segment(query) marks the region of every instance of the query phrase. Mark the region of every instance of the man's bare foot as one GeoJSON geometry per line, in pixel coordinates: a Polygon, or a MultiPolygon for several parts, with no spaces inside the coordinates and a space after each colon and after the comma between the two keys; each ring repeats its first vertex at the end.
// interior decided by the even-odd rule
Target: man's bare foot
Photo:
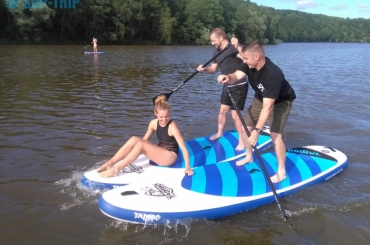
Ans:
{"type": "Polygon", "coordinates": [[[239,142],[238,146],[235,148],[235,150],[240,151],[244,150],[244,144],[239,142]]]}
{"type": "Polygon", "coordinates": [[[214,134],[216,135],[212,135],[210,138],[210,140],[215,140],[221,137],[223,137],[223,134],[214,134]]]}
{"type": "Polygon", "coordinates": [[[285,171],[284,173],[279,173],[278,171],[275,175],[270,178],[273,183],[278,183],[284,180],[285,178],[286,180],[286,175],[285,171]]]}
{"type": "Polygon", "coordinates": [[[241,166],[248,163],[252,163],[253,161],[253,156],[248,157],[247,155],[246,157],[241,160],[237,161],[236,164],[237,166],[241,166]]]}
{"type": "Polygon", "coordinates": [[[110,177],[114,177],[118,175],[119,171],[117,172],[115,168],[112,168],[108,169],[100,173],[100,176],[103,177],[107,178],[110,177]]]}

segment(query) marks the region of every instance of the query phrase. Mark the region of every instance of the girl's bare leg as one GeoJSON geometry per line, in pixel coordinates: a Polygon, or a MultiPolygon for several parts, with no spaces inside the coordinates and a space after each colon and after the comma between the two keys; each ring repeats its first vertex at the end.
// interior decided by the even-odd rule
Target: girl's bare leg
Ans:
{"type": "Polygon", "coordinates": [[[136,137],[138,136],[133,136],[125,143],[111,159],[106,162],[96,170],[99,172],[100,172],[108,169],[114,165],[121,160],[125,158],[128,154],[141,139],[142,138],[136,137]]]}
{"type": "Polygon", "coordinates": [[[140,154],[145,154],[148,158],[157,163],[164,166],[168,166],[173,164],[176,160],[177,156],[174,152],[171,152],[160,147],[148,141],[140,139],[126,156],[120,163],[115,165],[111,168],[104,171],[100,174],[104,177],[113,177],[118,175],[121,170],[130,164],[135,161],[140,154]]]}

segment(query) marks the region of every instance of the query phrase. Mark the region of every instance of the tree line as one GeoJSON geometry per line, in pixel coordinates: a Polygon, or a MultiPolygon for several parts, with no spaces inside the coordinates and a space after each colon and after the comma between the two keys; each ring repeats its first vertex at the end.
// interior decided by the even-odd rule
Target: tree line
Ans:
{"type": "Polygon", "coordinates": [[[235,36],[243,43],[256,39],[269,44],[284,42],[370,42],[370,19],[359,18],[354,19],[334,17],[289,10],[277,10],[273,8],[260,6],[247,0],[51,0],[52,2],[45,0],[0,0],[0,44],[70,44],[85,43],[94,37],[98,38],[100,44],[163,44],[167,45],[176,44],[209,44],[209,31],[216,27],[222,27],[230,37],[235,36]]]}

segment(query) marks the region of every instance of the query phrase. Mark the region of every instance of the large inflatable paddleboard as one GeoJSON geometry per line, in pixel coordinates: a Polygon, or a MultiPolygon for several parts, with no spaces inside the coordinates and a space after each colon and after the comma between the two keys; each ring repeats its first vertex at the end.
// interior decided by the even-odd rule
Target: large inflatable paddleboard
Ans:
{"type": "MultiPolygon", "coordinates": [[[[150,161],[145,155],[140,155],[136,161],[122,170],[118,176],[109,178],[103,178],[95,169],[85,172],[80,182],[85,186],[96,189],[109,189],[131,183],[140,179],[145,179],[149,175],[171,175],[173,171],[184,172],[185,164],[181,150],[180,148],[178,158],[173,166],[167,167],[158,166],[158,165],[150,161]]],[[[194,168],[219,162],[239,158],[245,155],[245,151],[237,151],[235,149],[238,144],[238,133],[235,131],[229,131],[224,133],[224,136],[215,140],[210,140],[208,136],[202,137],[187,141],[186,142],[190,157],[190,164],[192,168],[194,168]]],[[[266,149],[272,145],[272,143],[268,127],[265,127],[258,140],[257,147],[260,150],[266,149]]]]}
{"type": "MultiPolygon", "coordinates": [[[[102,194],[98,202],[99,207],[104,214],[115,219],[136,223],[158,223],[175,222],[180,219],[189,218],[195,218],[216,219],[252,209],[275,201],[273,193],[257,158],[254,162],[243,166],[236,166],[235,160],[217,163],[196,168],[193,176],[186,176],[181,171],[170,174],[147,175],[145,180],[110,190],[102,194]]],[[[283,197],[307,186],[326,181],[343,171],[348,165],[347,157],[341,152],[333,148],[321,146],[308,146],[288,149],[286,153],[286,164],[287,178],[274,186],[278,196],[283,197]]],[[[277,171],[277,161],[274,152],[260,154],[270,177],[277,171]]]]}

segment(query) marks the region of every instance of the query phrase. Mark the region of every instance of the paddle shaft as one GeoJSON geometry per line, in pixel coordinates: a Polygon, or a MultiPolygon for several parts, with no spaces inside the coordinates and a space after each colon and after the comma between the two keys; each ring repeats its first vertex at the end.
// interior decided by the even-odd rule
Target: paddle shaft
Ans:
{"type": "MultiPolygon", "coordinates": [[[[174,89],[169,93],[164,94],[168,100],[172,94],[173,93],[177,90],[187,82],[198,73],[200,72],[198,70],[195,72],[189,77],[174,89]]],[[[228,43],[226,47],[215,56],[202,66],[203,68],[207,66],[208,65],[219,56],[231,46],[231,43],[228,43]]],[[[158,95],[153,98],[153,104],[155,104],[155,99],[160,95],[158,95]]]]}
{"type": "MultiPolygon", "coordinates": [[[[255,154],[256,152],[257,157],[261,164],[262,169],[266,178],[267,179],[272,190],[276,201],[280,210],[282,211],[284,221],[288,220],[288,216],[287,216],[283,207],[278,197],[274,186],[269,176],[266,168],[264,164],[261,156],[256,146],[254,144],[253,147],[255,154]]],[[[234,107],[237,112],[239,118],[248,137],[251,135],[241,114],[239,109],[238,109],[234,100],[227,86],[228,85],[224,85],[232,102],[234,107]]],[[[241,137],[241,135],[238,136],[241,137]]],[[[247,143],[249,142],[244,142],[247,143]]]]}
{"type": "MultiPolygon", "coordinates": [[[[220,55],[225,51],[227,50],[225,49],[228,49],[231,44],[229,42],[228,45],[221,51],[215,56],[202,66],[202,68],[206,67],[208,65],[220,55]]],[[[183,82],[173,90],[172,91],[170,94],[172,94],[174,92],[188,81],[198,73],[200,72],[198,70],[195,72],[183,82]]]]}

